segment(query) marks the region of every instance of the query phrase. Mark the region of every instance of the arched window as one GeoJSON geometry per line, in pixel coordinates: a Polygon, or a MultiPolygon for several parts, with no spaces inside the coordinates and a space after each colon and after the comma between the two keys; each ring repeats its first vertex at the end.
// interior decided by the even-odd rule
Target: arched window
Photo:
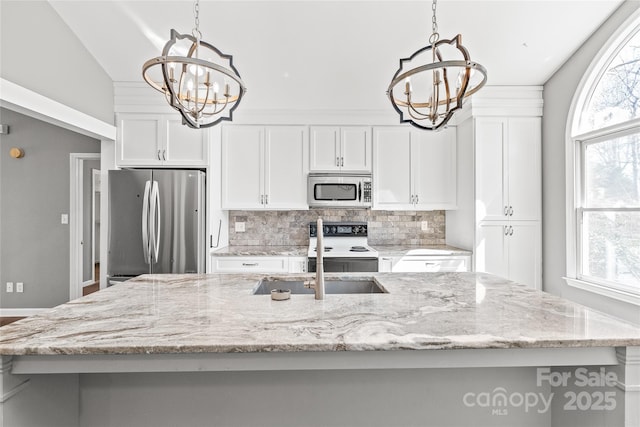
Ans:
{"type": "Polygon", "coordinates": [[[571,135],[575,166],[573,207],[570,221],[573,238],[568,244],[573,245],[574,257],[575,278],[585,284],[626,295],[640,296],[640,19],[636,19],[613,39],[609,47],[593,65],[585,77],[575,104],[571,135]]]}

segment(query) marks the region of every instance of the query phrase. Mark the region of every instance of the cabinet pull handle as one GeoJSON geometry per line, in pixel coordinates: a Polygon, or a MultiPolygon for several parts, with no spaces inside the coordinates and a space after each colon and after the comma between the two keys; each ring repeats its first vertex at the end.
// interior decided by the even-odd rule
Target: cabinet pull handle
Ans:
{"type": "Polygon", "coordinates": [[[513,207],[511,206],[509,206],[509,216],[512,216],[514,211],[513,212],[513,207]]]}
{"type": "Polygon", "coordinates": [[[504,216],[508,216],[509,211],[508,206],[504,206],[504,216]]]}
{"type": "Polygon", "coordinates": [[[242,266],[249,267],[253,267],[258,266],[258,263],[247,263],[243,262],[242,265],[242,266]]]}
{"type": "Polygon", "coordinates": [[[260,198],[260,203],[261,205],[264,204],[264,195],[261,195],[260,198]]]}
{"type": "Polygon", "coordinates": [[[512,236],[514,231],[513,232],[513,227],[511,226],[510,225],[509,230],[510,228],[509,235],[512,236]]]}
{"type": "Polygon", "coordinates": [[[268,205],[269,201],[268,203],[268,195],[269,194],[265,195],[265,203],[263,204],[268,205]]]}
{"type": "Polygon", "coordinates": [[[341,157],[341,162],[340,166],[343,167],[344,165],[344,157],[341,157]]]}
{"type": "Polygon", "coordinates": [[[166,161],[166,150],[162,150],[162,156],[164,161],[166,161]]]}
{"type": "Polygon", "coordinates": [[[504,229],[504,235],[507,236],[509,235],[509,226],[506,226],[505,224],[504,229]]]}
{"type": "Polygon", "coordinates": [[[161,155],[161,150],[158,150],[157,153],[157,158],[160,162],[162,160],[161,155]]]}
{"type": "Polygon", "coordinates": [[[340,165],[340,158],[338,157],[336,157],[336,166],[339,167],[340,165]]]}

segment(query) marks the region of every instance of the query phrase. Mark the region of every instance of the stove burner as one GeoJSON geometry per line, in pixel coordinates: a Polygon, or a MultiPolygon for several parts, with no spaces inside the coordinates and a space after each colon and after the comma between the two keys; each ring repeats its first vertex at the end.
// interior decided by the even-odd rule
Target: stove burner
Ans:
{"type": "Polygon", "coordinates": [[[362,246],[352,246],[350,249],[351,252],[367,252],[369,251],[366,247],[362,246]]]}
{"type": "MultiPolygon", "coordinates": [[[[324,252],[328,252],[332,250],[334,248],[332,247],[328,246],[330,247],[324,247],[324,252]]],[[[317,252],[317,248],[318,247],[314,248],[314,252],[317,252]]]]}

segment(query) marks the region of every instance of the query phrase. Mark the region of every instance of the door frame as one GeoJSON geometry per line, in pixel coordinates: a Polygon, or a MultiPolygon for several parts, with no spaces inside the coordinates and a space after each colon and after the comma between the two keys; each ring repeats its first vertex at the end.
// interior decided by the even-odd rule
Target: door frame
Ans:
{"type": "Polygon", "coordinates": [[[70,272],[69,276],[70,280],[69,299],[72,300],[82,296],[82,289],[84,286],[92,283],[92,280],[85,283],[82,279],[82,268],[83,244],[82,240],[83,234],[83,166],[85,160],[101,160],[101,153],[70,153],[70,212],[69,218],[70,240],[70,272]]]}

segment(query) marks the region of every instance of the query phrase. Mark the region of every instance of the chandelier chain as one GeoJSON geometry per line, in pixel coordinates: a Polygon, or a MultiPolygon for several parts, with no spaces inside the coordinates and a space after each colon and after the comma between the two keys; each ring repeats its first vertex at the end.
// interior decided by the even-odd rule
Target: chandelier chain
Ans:
{"type": "Polygon", "coordinates": [[[432,33],[429,39],[429,43],[433,44],[438,41],[439,38],[438,27],[436,19],[436,14],[437,0],[433,0],[432,5],[432,33]]]}
{"type": "Polygon", "coordinates": [[[197,39],[199,40],[203,37],[199,29],[199,14],[200,10],[199,5],[199,0],[194,1],[194,8],[195,26],[192,31],[192,35],[197,39]]]}

